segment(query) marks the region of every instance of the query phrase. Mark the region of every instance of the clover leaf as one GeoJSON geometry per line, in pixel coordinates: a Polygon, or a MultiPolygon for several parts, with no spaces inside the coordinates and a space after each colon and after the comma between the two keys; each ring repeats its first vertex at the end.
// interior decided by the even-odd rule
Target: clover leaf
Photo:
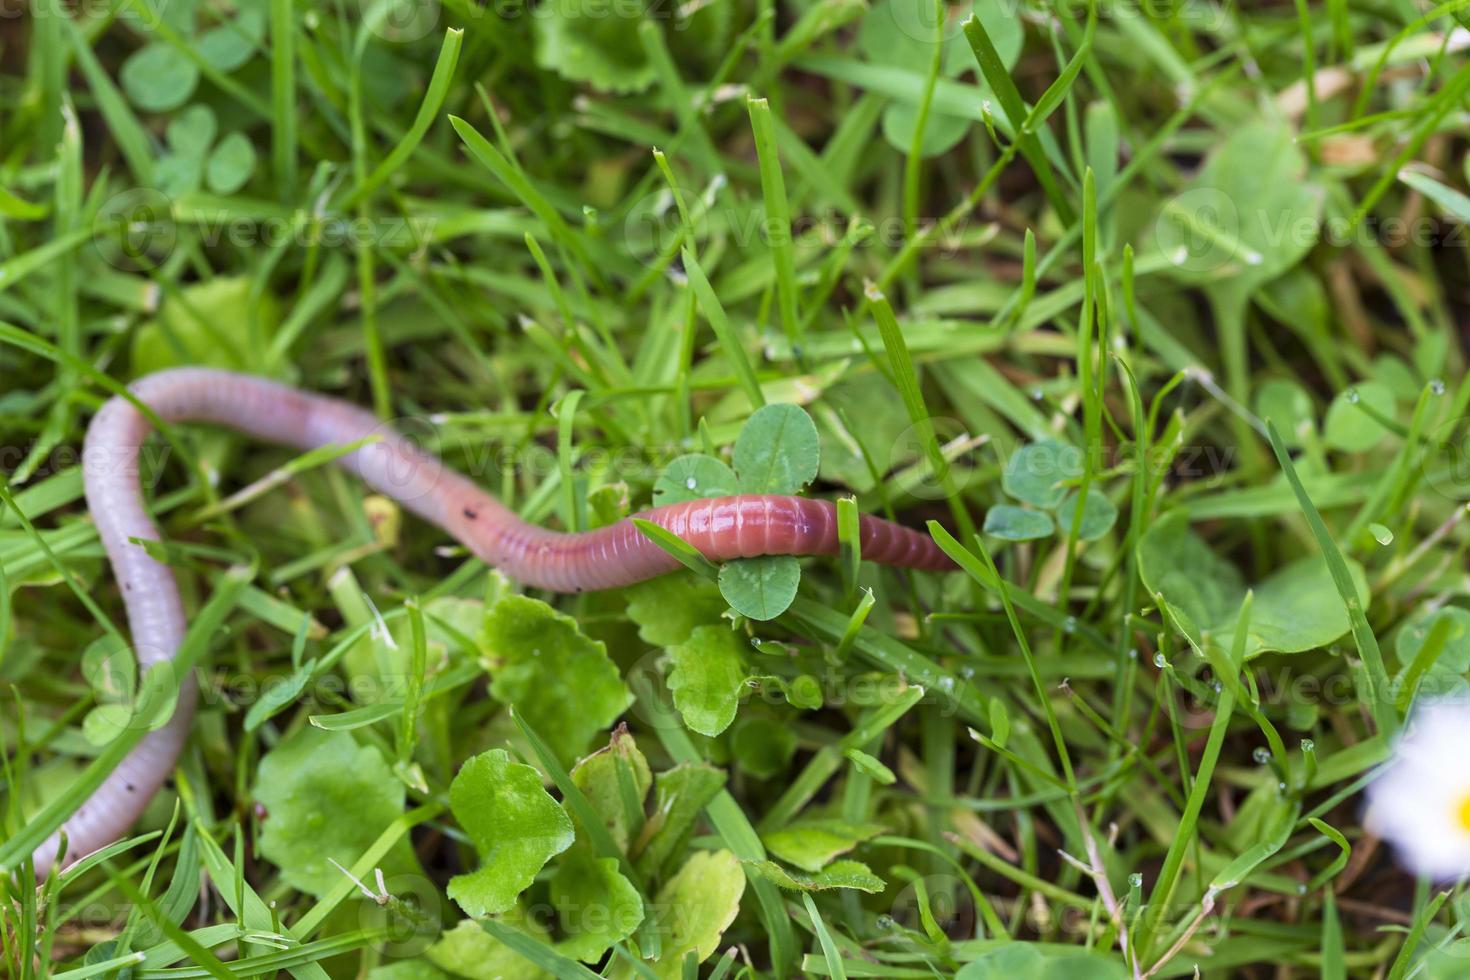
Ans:
{"type": "Polygon", "coordinates": [[[983,532],[1005,540],[1024,541],[1050,537],[1055,531],[1055,524],[1047,513],[1010,505],[1003,504],[990,507],[986,512],[983,532]]]}

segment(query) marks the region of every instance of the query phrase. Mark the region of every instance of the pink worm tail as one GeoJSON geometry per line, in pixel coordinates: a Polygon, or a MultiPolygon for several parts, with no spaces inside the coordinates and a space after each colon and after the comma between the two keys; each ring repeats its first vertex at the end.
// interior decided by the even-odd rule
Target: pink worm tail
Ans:
{"type": "MultiPolygon", "coordinates": [[[[376,440],[336,460],[375,489],[454,536],[485,562],[528,585],[564,592],[605,589],[634,583],[675,570],[679,563],[626,520],[584,533],[560,533],[529,524],[470,481],[360,407],[252,376],[214,370],[189,368],[162,371],[141,379],[130,390],[165,422],[208,421],[269,441],[304,449],[376,440]]],[[[139,478],[139,453],[152,424],[131,402],[117,396],[99,411],[88,429],[83,457],[86,500],[122,591],[140,671],[173,657],[186,631],[185,614],[172,571],[129,539],[157,540],[161,537],[147,510],[139,478]]],[[[638,516],[662,526],[715,561],[763,555],[834,555],[838,550],[835,507],[827,501],[790,496],[742,495],[674,504],[643,511],[638,516]]],[[[175,712],[166,724],[147,735],[68,821],[34,852],[37,875],[43,876],[57,856],[62,832],[68,837],[68,862],[118,839],[137,818],[171,771],[189,731],[198,694],[191,676],[182,683],[175,712]]],[[[952,563],[929,537],[881,519],[863,516],[860,522],[861,557],[890,565],[932,570],[952,569],[952,563]]]]}

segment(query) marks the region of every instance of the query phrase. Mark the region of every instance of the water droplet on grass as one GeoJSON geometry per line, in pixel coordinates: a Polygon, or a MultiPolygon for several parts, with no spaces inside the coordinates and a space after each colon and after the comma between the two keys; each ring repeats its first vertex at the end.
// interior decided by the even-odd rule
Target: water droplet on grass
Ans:
{"type": "Polygon", "coordinates": [[[1436,378],[1429,381],[1429,386],[1432,393],[1437,396],[1443,395],[1447,389],[1445,383],[1442,379],[1436,378]]]}

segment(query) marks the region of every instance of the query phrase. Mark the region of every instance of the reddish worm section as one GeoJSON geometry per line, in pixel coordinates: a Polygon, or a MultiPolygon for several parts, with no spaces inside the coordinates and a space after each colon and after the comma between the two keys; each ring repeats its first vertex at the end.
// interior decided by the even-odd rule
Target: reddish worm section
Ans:
{"type": "MultiPolygon", "coordinates": [[[[160,372],[134,383],[131,393],[163,422],[210,421],[268,441],[305,449],[370,441],[336,461],[366,483],[451,534],[489,564],[526,584],[565,593],[625,586],[674,570],[679,564],[627,520],[587,533],[562,533],[530,525],[462,475],[360,407],[248,375],[193,368],[160,372]]],[[[183,637],[186,621],[173,573],[135,542],[160,538],[147,509],[139,478],[139,451],[152,426],[146,415],[125,398],[113,398],[97,413],[88,432],[82,461],[87,503],[121,586],[140,669],[172,659],[183,637]]],[[[827,501],[778,495],[743,495],[667,505],[637,514],[671,531],[713,561],[764,555],[834,555],[838,550],[835,507],[827,501]]],[[[57,858],[61,833],[67,835],[67,862],[118,839],[137,818],[172,769],[189,730],[197,695],[192,678],[185,678],[173,716],[160,728],[147,734],[82,807],[33,854],[41,876],[57,858]]],[[[863,515],[860,520],[861,555],[867,560],[916,569],[945,570],[954,566],[929,537],[887,521],[863,515]]]]}

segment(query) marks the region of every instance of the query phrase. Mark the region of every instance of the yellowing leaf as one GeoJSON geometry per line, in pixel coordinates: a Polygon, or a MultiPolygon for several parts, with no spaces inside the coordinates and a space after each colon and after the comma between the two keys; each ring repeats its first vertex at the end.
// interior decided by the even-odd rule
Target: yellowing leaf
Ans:
{"type": "Polygon", "coordinates": [[[696,852],[660,890],[655,901],[656,927],[663,938],[661,955],[651,968],[661,979],[682,977],[682,964],[685,954],[693,950],[701,963],[714,953],[724,932],[737,916],[746,881],[740,862],[728,850],[696,852]]]}
{"type": "Polygon", "coordinates": [[[834,858],[850,851],[860,843],[880,834],[885,829],[881,824],[851,823],[845,821],[817,819],[796,822],[766,834],[762,838],[769,852],[781,860],[807,871],[815,872],[820,870],[834,858]]]}
{"type": "MultiPolygon", "coordinates": [[[[470,920],[460,920],[453,929],[445,931],[438,940],[424,952],[425,958],[435,966],[465,980],[538,980],[546,974],[470,920]]],[[[534,917],[511,913],[505,921],[514,918],[514,926],[541,941],[545,940],[545,930],[540,928],[534,917]]]]}
{"type": "Polygon", "coordinates": [[[785,868],[772,861],[748,862],[761,876],[788,890],[817,891],[841,888],[853,889],[875,894],[881,893],[886,887],[885,882],[877,876],[863,863],[852,860],[836,861],[820,872],[810,874],[785,868]]]}
{"type": "Polygon", "coordinates": [[[446,892],[472,917],[504,912],[513,906],[519,894],[530,885],[547,861],[573,844],[573,824],[563,808],[544,790],[540,773],[530,766],[512,762],[504,750],[491,750],[467,761],[450,785],[450,803],[453,814],[474,843],[482,861],[479,870],[451,878],[446,892]]]}
{"type": "Polygon", "coordinates": [[[625,727],[621,726],[614,733],[607,746],[579,761],[571,772],[572,781],[586,795],[594,810],[601,815],[614,842],[626,852],[631,836],[641,829],[643,802],[652,784],[652,776],[646,759],[625,727]]]}

